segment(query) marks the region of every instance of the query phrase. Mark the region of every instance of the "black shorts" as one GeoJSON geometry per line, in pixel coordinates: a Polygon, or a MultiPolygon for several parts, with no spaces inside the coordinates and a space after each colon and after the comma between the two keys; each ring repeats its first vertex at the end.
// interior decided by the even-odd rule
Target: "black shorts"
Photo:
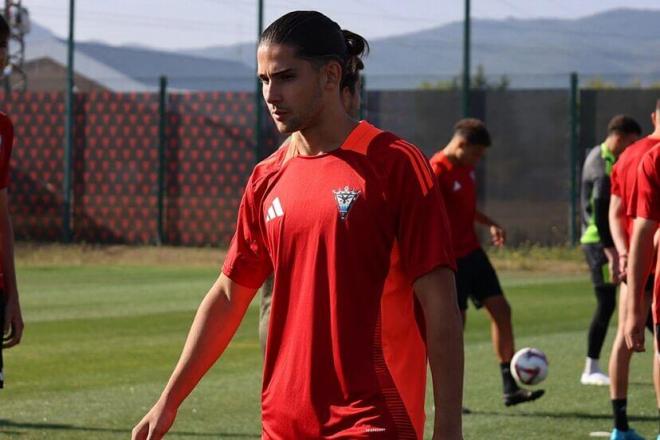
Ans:
{"type": "Polygon", "coordinates": [[[495,271],[486,254],[483,249],[479,248],[464,257],[457,259],[457,268],[456,279],[458,298],[458,302],[460,310],[466,310],[468,298],[470,298],[476,308],[481,308],[485,299],[490,297],[503,295],[503,291],[495,271]]]}
{"type": "Polygon", "coordinates": [[[597,243],[595,244],[583,244],[582,247],[590,273],[592,282],[594,287],[600,287],[613,284],[610,281],[609,267],[607,258],[604,252],[602,244],[597,243]]]}

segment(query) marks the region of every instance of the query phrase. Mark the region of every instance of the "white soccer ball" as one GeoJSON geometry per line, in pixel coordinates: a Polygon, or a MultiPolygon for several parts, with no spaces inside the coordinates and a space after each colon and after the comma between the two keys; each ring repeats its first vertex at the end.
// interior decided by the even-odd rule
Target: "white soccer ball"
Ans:
{"type": "Polygon", "coordinates": [[[542,351],[535,348],[526,347],[521,349],[514,354],[511,363],[511,372],[515,380],[522,385],[535,385],[540,383],[547,377],[548,371],[548,362],[546,356],[542,351]]]}

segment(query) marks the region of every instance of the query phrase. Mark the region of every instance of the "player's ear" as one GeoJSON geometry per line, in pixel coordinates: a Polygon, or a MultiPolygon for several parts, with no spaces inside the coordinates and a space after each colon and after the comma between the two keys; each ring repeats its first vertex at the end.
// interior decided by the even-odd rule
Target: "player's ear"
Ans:
{"type": "Polygon", "coordinates": [[[341,80],[342,76],[342,68],[340,64],[336,61],[332,60],[327,63],[323,66],[324,80],[323,86],[329,90],[334,90],[340,87],[341,80]]]}

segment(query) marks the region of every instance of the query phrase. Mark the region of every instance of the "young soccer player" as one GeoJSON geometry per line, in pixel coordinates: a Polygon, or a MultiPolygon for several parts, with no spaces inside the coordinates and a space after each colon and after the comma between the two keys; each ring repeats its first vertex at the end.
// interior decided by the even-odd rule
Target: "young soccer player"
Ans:
{"type": "Polygon", "coordinates": [[[583,166],[581,195],[582,231],[581,243],[590,272],[597,303],[588,333],[587,355],[583,372],[580,379],[582,384],[608,386],[611,380],[601,369],[598,362],[611,317],[616,306],[616,286],[619,281],[619,268],[617,251],[614,244],[610,230],[609,221],[610,189],[611,185],[610,178],[611,171],[618,157],[629,145],[637,140],[641,133],[641,128],[635,120],[625,115],[617,115],[610,120],[607,129],[607,137],[601,144],[594,147],[588,154],[583,166]]]}
{"type": "Polygon", "coordinates": [[[505,242],[505,231],[501,226],[476,208],[475,166],[491,143],[490,135],[484,123],[476,119],[464,119],[455,124],[453,137],[445,148],[433,156],[431,160],[432,167],[439,180],[448,211],[453,241],[454,252],[457,259],[457,287],[459,307],[465,324],[469,297],[477,308],[485,307],[491,319],[491,332],[494,349],[499,360],[503,383],[504,403],[509,406],[535,400],[543,395],[543,390],[532,391],[520,388],[512,377],[510,370],[510,362],[514,353],[514,339],[509,302],[505,298],[495,271],[480,244],[475,231],[475,222],[488,227],[494,245],[503,246],[505,242]]]}
{"type": "MultiPolygon", "coordinates": [[[[0,113],[0,270],[0,328],[3,334],[2,342],[0,346],[0,389],[4,383],[2,349],[12,347],[20,343],[24,326],[21,311],[15,273],[13,252],[14,244],[14,238],[9,213],[7,187],[9,183],[9,165],[13,142],[13,126],[10,119],[4,113],[0,113]]],[[[10,31],[9,27],[4,18],[0,15],[0,70],[5,68],[8,57],[8,42],[10,31]]]]}
{"type": "Polygon", "coordinates": [[[133,439],[160,439],[171,426],[179,405],[226,348],[258,287],[274,271],[274,291],[266,352],[262,396],[262,437],[269,439],[379,438],[384,439],[423,438],[424,397],[427,356],[431,366],[436,408],[434,426],[436,438],[460,439],[463,359],[462,337],[453,276],[454,264],[442,195],[421,152],[396,136],[352,119],[341,104],[341,80],[364,51],[367,42],[316,11],[299,11],[284,15],[263,31],[258,48],[258,73],[263,85],[263,96],[279,131],[292,134],[291,142],[256,167],[248,181],[238,215],[237,228],[220,275],[200,306],[179,361],[159,400],[133,430],[133,439]]]}
{"type": "MultiPolygon", "coordinates": [[[[611,177],[611,196],[609,214],[609,221],[610,231],[617,250],[619,263],[619,270],[622,280],[619,289],[619,315],[617,331],[609,361],[610,389],[614,420],[613,439],[634,438],[628,425],[627,408],[627,395],[629,368],[632,352],[626,345],[624,332],[626,315],[626,306],[628,302],[628,287],[625,277],[627,266],[630,238],[632,227],[632,220],[628,215],[630,197],[634,187],[640,160],[655,144],[660,143],[660,100],[658,100],[655,111],[650,115],[654,126],[654,132],[650,135],[641,139],[626,149],[621,155],[613,167],[611,177]]],[[[644,305],[646,310],[650,310],[652,287],[652,278],[651,276],[645,290],[644,305]]],[[[657,391],[660,383],[658,363],[653,361],[653,378],[657,391]]],[[[647,317],[647,327],[650,322],[647,317]]]]}
{"type": "MultiPolygon", "coordinates": [[[[660,144],[656,144],[651,150],[644,154],[640,162],[637,173],[637,177],[631,198],[628,213],[634,220],[630,246],[630,255],[627,276],[629,293],[628,298],[628,312],[625,325],[625,337],[628,348],[635,351],[644,351],[644,323],[646,319],[643,294],[647,279],[653,265],[654,255],[656,260],[655,277],[653,292],[653,320],[655,325],[654,356],[655,363],[660,362],[660,275],[660,259],[657,253],[658,243],[658,227],[660,223],[660,144]]],[[[660,415],[660,403],[658,385],[656,381],[656,394],[658,410],[660,415]]],[[[626,440],[642,438],[638,437],[619,437],[626,440]]],[[[660,440],[660,428],[656,439],[660,440]]]]}
{"type": "MultiPolygon", "coordinates": [[[[344,109],[354,120],[359,118],[361,104],[360,87],[361,82],[360,73],[364,67],[362,60],[357,59],[354,73],[349,69],[343,79],[341,89],[341,98],[344,109]]],[[[273,279],[271,275],[265,282],[261,289],[262,294],[260,304],[259,337],[262,354],[265,354],[266,344],[267,338],[273,287],[273,279]]],[[[289,137],[279,148],[285,148],[291,140],[289,137]]]]}

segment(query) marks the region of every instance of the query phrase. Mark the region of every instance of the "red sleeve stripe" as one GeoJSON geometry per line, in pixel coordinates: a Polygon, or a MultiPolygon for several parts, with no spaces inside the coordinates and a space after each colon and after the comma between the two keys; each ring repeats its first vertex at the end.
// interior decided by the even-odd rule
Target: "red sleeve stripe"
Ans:
{"type": "Polygon", "coordinates": [[[420,151],[412,145],[404,141],[399,140],[392,144],[393,147],[404,152],[409,158],[419,182],[424,196],[425,196],[432,187],[434,183],[428,163],[426,159],[424,159],[420,151]]]}

